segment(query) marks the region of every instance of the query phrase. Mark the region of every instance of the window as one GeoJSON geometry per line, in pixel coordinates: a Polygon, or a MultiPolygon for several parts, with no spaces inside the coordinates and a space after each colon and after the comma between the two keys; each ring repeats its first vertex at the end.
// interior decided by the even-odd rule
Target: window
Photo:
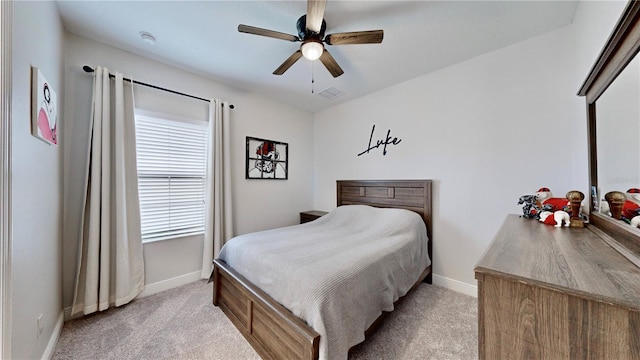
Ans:
{"type": "Polygon", "coordinates": [[[143,242],[204,233],[205,213],[205,198],[207,143],[207,123],[202,121],[181,119],[136,110],[136,135],[137,157],[142,236],[143,242]]]}

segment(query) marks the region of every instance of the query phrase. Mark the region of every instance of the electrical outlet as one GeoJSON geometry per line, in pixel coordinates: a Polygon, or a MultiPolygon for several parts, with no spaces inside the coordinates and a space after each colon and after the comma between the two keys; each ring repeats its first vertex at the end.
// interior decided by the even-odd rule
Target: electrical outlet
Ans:
{"type": "Polygon", "coordinates": [[[44,314],[42,312],[36,319],[37,338],[39,338],[43,331],[44,324],[43,322],[43,318],[44,314]]]}

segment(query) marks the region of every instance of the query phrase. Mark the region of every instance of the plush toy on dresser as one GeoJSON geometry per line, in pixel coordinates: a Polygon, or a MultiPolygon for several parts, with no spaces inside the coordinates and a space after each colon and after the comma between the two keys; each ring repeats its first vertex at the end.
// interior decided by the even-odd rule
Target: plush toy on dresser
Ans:
{"type": "Polygon", "coordinates": [[[634,227],[640,227],[640,189],[636,188],[632,188],[627,191],[625,195],[626,199],[622,207],[622,217],[627,221],[634,227]]]}
{"type": "Polygon", "coordinates": [[[558,198],[553,196],[549,188],[544,187],[539,189],[536,193],[536,198],[540,203],[543,208],[546,205],[550,205],[546,208],[550,207],[549,211],[555,212],[556,211],[561,211],[570,212],[570,201],[566,198],[558,198]]]}
{"type": "Polygon", "coordinates": [[[553,225],[556,227],[563,227],[561,226],[570,227],[570,218],[569,214],[565,211],[560,210],[553,212],[549,211],[545,211],[541,212],[539,220],[545,224],[549,225],[553,225]]]}
{"type": "Polygon", "coordinates": [[[584,194],[576,190],[569,191],[565,198],[554,198],[549,188],[543,187],[538,190],[534,195],[524,195],[519,198],[518,205],[523,205],[523,213],[522,217],[537,219],[546,224],[558,227],[584,227],[584,223],[580,218],[582,200],[584,199],[584,194]]]}
{"type": "Polygon", "coordinates": [[[522,205],[523,209],[523,213],[522,217],[527,218],[532,218],[539,219],[540,213],[542,210],[540,204],[537,200],[536,195],[524,195],[519,198],[518,205],[522,205]]]}
{"type": "Polygon", "coordinates": [[[543,211],[540,213],[539,220],[545,224],[549,225],[553,225],[556,227],[562,227],[563,225],[567,228],[570,224],[570,216],[568,212],[569,204],[569,200],[566,198],[554,198],[549,188],[543,187],[536,192],[536,197],[543,211]]]}

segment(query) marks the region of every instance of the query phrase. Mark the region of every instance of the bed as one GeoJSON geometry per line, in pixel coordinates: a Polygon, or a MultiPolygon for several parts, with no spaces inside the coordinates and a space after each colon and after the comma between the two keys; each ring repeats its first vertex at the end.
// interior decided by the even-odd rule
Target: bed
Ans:
{"type": "MultiPolygon", "coordinates": [[[[345,349],[364,340],[364,334],[373,331],[386,311],[392,310],[395,302],[422,281],[431,283],[432,236],[431,219],[431,180],[351,181],[337,181],[337,209],[313,222],[234,238],[232,246],[225,245],[220,258],[214,260],[213,304],[222,310],[263,359],[344,359],[347,355],[345,349]],[[328,247],[330,241],[338,246],[327,250],[324,266],[329,262],[339,264],[341,257],[335,249],[341,249],[339,241],[333,241],[328,234],[319,232],[329,224],[337,230],[335,238],[346,243],[351,241],[350,237],[343,238],[336,223],[343,222],[358,224],[363,228],[375,227],[378,221],[371,223],[357,219],[376,215],[375,208],[403,209],[384,212],[393,224],[406,221],[413,226],[417,220],[428,240],[421,245],[428,254],[428,261],[424,262],[422,254],[418,260],[402,260],[401,271],[411,272],[410,279],[388,274],[389,279],[368,280],[369,273],[377,273],[388,261],[378,257],[364,265],[358,261],[353,262],[362,270],[344,271],[357,277],[343,281],[347,276],[339,276],[339,281],[330,280],[336,286],[313,287],[307,284],[304,267],[295,272],[288,262],[257,271],[250,269],[263,265],[262,257],[250,256],[250,249],[246,248],[247,243],[262,242],[266,249],[256,250],[268,259],[270,253],[299,251],[280,241],[278,237],[295,238],[302,242],[313,242],[318,239],[304,240],[303,232],[324,234],[328,247]],[[362,334],[337,336],[343,329],[330,317],[341,316],[339,311],[358,313],[343,324],[365,325],[362,334]],[[307,305],[315,301],[318,293],[330,293],[329,290],[338,292],[319,302],[322,308],[317,314],[307,311],[307,305]],[[362,314],[358,314],[361,304],[371,301],[379,302],[380,310],[362,314]],[[387,295],[382,299],[374,298],[358,289],[372,287],[387,295]],[[355,309],[341,309],[345,302],[359,304],[355,309]],[[272,284],[274,278],[280,280],[284,278],[290,274],[286,281],[279,281],[279,286],[284,285],[284,290],[272,284]],[[233,247],[246,249],[237,256],[233,247]],[[238,262],[240,257],[247,257],[252,261],[238,262]],[[345,220],[340,212],[352,217],[345,220]],[[395,285],[392,290],[386,288],[391,284],[395,285]],[[321,333],[334,335],[321,337],[321,333]],[[223,258],[236,267],[230,266],[223,258]],[[393,296],[391,304],[388,296],[393,296]]],[[[385,245],[376,239],[367,248],[379,246],[385,259],[392,256],[384,254],[385,245]]],[[[320,253],[308,254],[312,264],[323,259],[320,253]]],[[[393,237],[404,236],[389,230],[393,237]]],[[[404,253],[421,252],[403,249],[404,253]]],[[[383,228],[375,228],[378,233],[383,228]]]]}

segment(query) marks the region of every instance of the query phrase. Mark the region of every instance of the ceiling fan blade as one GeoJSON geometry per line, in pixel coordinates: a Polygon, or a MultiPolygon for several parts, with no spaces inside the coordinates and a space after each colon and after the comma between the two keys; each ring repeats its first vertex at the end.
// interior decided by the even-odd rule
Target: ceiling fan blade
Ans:
{"type": "Polygon", "coordinates": [[[383,30],[372,30],[370,31],[364,31],[350,32],[338,33],[330,34],[325,37],[324,42],[330,45],[364,44],[380,43],[382,42],[384,33],[383,30]]]}
{"type": "Polygon", "coordinates": [[[320,58],[320,60],[330,73],[335,78],[343,74],[344,72],[329,52],[325,49],[324,49],[323,53],[320,58]]]}
{"type": "Polygon", "coordinates": [[[301,50],[298,50],[295,52],[280,65],[273,73],[275,75],[281,75],[287,70],[298,60],[302,57],[302,53],[301,50]]]}
{"type": "Polygon", "coordinates": [[[257,35],[285,40],[295,42],[301,40],[296,36],[292,35],[271,30],[241,24],[237,27],[239,32],[257,35]]]}
{"type": "Polygon", "coordinates": [[[306,29],[315,33],[320,33],[322,25],[325,9],[326,4],[326,0],[308,0],[307,4],[306,25],[306,29]]]}

